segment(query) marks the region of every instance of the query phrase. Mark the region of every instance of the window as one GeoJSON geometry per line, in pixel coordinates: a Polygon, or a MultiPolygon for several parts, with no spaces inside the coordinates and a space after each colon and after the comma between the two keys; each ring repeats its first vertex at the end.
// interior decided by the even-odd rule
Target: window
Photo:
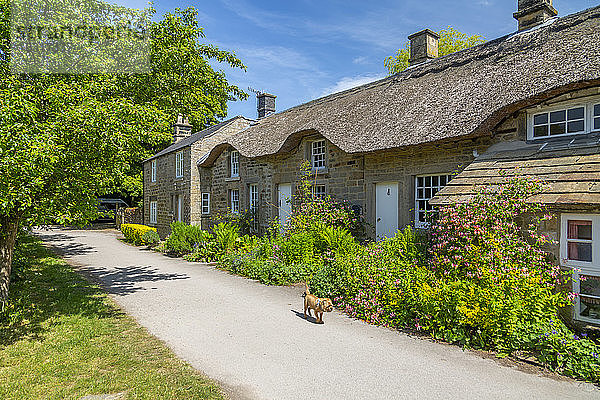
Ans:
{"type": "Polygon", "coordinates": [[[600,131],[600,104],[596,95],[592,100],[580,99],[561,105],[549,107],[541,110],[531,110],[528,116],[528,139],[533,140],[589,133],[595,131],[600,131]]]}
{"type": "Polygon", "coordinates": [[[581,133],[585,131],[585,107],[583,106],[568,109],[564,109],[543,113],[533,115],[533,138],[538,138],[561,135],[581,133]]]}
{"type": "Polygon", "coordinates": [[[322,169],[326,167],[326,144],[325,140],[318,140],[320,141],[315,141],[311,143],[311,147],[312,167],[315,169],[322,169]]]}
{"type": "Polygon", "coordinates": [[[235,151],[231,151],[230,158],[230,177],[239,177],[239,152],[235,151]]]}
{"type": "Polygon", "coordinates": [[[184,174],[183,172],[184,170],[184,151],[180,151],[176,153],[175,166],[175,177],[178,178],[182,178],[184,174]]]}
{"type": "Polygon", "coordinates": [[[204,215],[210,214],[210,193],[202,193],[201,196],[201,213],[204,215]]]}
{"type": "Polygon", "coordinates": [[[149,208],[149,220],[150,224],[156,224],[157,222],[157,201],[150,201],[149,208]]]}
{"type": "Polygon", "coordinates": [[[230,209],[231,213],[238,214],[239,212],[239,190],[237,189],[231,189],[230,192],[230,209]]]}
{"type": "Polygon", "coordinates": [[[151,182],[156,182],[157,178],[157,160],[153,160],[151,163],[151,182]]]}
{"type": "Polygon", "coordinates": [[[314,185],[312,188],[312,193],[314,198],[318,198],[323,199],[326,197],[326,189],[325,185],[314,185]]]}
{"type": "Polygon", "coordinates": [[[249,187],[249,209],[252,214],[252,228],[256,233],[259,228],[258,209],[259,205],[259,201],[258,184],[251,184],[249,187]]]}
{"type": "Polygon", "coordinates": [[[436,193],[440,190],[452,179],[452,175],[434,175],[430,176],[416,176],[415,205],[415,227],[427,227],[429,215],[433,212],[433,207],[429,204],[429,200],[434,197],[436,193]]]}
{"type": "Polygon", "coordinates": [[[576,319],[600,324],[600,215],[588,214],[563,214],[561,225],[561,257],[563,264],[573,268],[574,292],[578,294],[575,306],[574,315],[576,319]]]}

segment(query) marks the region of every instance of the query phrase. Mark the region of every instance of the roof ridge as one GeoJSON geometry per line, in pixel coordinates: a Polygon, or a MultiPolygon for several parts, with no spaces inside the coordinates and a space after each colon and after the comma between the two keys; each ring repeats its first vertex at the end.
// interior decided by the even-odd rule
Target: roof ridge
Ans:
{"type": "MultiPolygon", "coordinates": [[[[514,37],[534,32],[540,30],[540,25],[526,30],[513,32],[480,44],[412,66],[396,74],[385,77],[381,79],[358,86],[324,96],[289,108],[278,113],[271,114],[270,116],[278,115],[293,111],[299,110],[338,99],[360,91],[383,85],[389,82],[405,80],[420,77],[429,73],[435,73],[453,67],[459,67],[475,60],[480,60],[492,56],[497,53],[490,51],[483,54],[474,54],[461,60],[457,60],[453,61],[452,59],[462,57],[471,52],[475,53],[487,47],[493,47],[514,37]],[[447,63],[439,65],[445,61],[447,63]]],[[[581,11],[552,19],[552,23],[544,25],[541,29],[550,29],[558,24],[568,22],[570,18],[575,20],[575,23],[565,26],[560,30],[583,23],[587,20],[594,17],[593,12],[596,10],[600,12],[600,5],[581,11]],[[578,17],[587,13],[592,14],[582,20],[578,20],[578,17]]],[[[267,121],[269,116],[259,122],[267,121]]]]}

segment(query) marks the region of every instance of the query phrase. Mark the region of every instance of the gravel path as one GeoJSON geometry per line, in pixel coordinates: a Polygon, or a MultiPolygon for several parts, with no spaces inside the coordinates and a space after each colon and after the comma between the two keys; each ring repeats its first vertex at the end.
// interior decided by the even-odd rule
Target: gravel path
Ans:
{"type": "Polygon", "coordinates": [[[300,287],[270,287],[223,272],[207,265],[187,262],[130,246],[119,241],[115,231],[86,231],[52,230],[35,232],[45,241],[58,248],[67,259],[98,280],[119,304],[153,334],[164,341],[183,359],[221,384],[232,399],[306,400],[401,399],[600,399],[600,391],[591,385],[528,373],[495,359],[483,358],[472,352],[368,325],[335,312],[324,315],[325,325],[317,325],[304,320],[300,287]]]}

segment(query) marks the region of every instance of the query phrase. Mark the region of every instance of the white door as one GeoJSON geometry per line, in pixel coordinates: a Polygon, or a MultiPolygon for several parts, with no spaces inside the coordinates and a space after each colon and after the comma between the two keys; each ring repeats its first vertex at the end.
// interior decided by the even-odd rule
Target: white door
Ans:
{"type": "Polygon", "coordinates": [[[396,233],[398,229],[398,182],[385,182],[376,184],[376,236],[378,240],[388,237],[393,237],[396,233]]]}
{"type": "Polygon", "coordinates": [[[291,184],[278,184],[278,200],[279,216],[279,220],[283,226],[288,220],[291,213],[291,184]]]}

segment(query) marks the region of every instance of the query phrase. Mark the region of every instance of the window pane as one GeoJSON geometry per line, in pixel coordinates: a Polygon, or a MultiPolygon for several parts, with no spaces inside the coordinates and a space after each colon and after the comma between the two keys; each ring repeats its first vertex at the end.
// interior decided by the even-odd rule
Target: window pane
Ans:
{"type": "Polygon", "coordinates": [[[440,179],[440,186],[445,186],[447,182],[447,176],[441,176],[440,179]]]}
{"type": "Polygon", "coordinates": [[[550,125],[550,135],[558,135],[565,134],[565,125],[564,123],[560,123],[558,124],[554,124],[550,125]]]}
{"type": "Polygon", "coordinates": [[[432,196],[432,190],[430,188],[426,188],[428,189],[425,189],[425,197],[426,199],[430,199],[432,196]]]}
{"type": "Polygon", "coordinates": [[[595,296],[600,296],[600,276],[580,275],[580,293],[595,296]]]}
{"type": "Polygon", "coordinates": [[[432,177],[429,176],[425,177],[425,185],[426,187],[430,187],[431,185],[431,178],[432,177]]]}
{"type": "Polygon", "coordinates": [[[576,108],[568,110],[568,115],[567,113],[568,120],[581,119],[585,118],[584,117],[584,109],[583,107],[579,107],[577,108],[576,108]]]}
{"type": "Polygon", "coordinates": [[[433,178],[432,176],[432,185],[434,186],[438,186],[439,178],[438,176],[434,176],[433,178]]]}
{"type": "Polygon", "coordinates": [[[542,114],[538,114],[534,116],[534,125],[548,124],[548,114],[546,113],[542,114]]]}
{"type": "Polygon", "coordinates": [[[422,177],[418,177],[417,180],[417,184],[419,187],[423,187],[424,185],[424,178],[422,177]]]}
{"type": "Polygon", "coordinates": [[[594,121],[594,130],[600,130],[600,118],[595,118],[594,121]]]}
{"type": "Polygon", "coordinates": [[[592,262],[592,243],[567,242],[568,252],[568,259],[571,260],[577,261],[592,262]]]}
{"type": "Polygon", "coordinates": [[[573,133],[580,132],[584,130],[584,121],[582,120],[578,120],[580,121],[569,122],[568,125],[568,133],[573,133]]]}
{"type": "Polygon", "coordinates": [[[566,110],[560,110],[562,111],[557,111],[550,113],[550,122],[553,123],[557,122],[561,122],[565,121],[566,117],[566,110]]]}
{"type": "Polygon", "coordinates": [[[594,116],[600,116],[600,104],[594,106],[594,116]]]}
{"type": "Polygon", "coordinates": [[[418,191],[417,198],[420,199],[424,198],[424,189],[418,189],[418,191]]]}
{"type": "Polygon", "coordinates": [[[544,126],[536,126],[534,129],[534,137],[541,137],[548,136],[548,126],[546,125],[542,125],[544,126]]]}
{"type": "Polygon", "coordinates": [[[600,299],[596,299],[582,296],[580,298],[580,315],[588,318],[595,319],[600,319],[600,299]]]}
{"type": "Polygon", "coordinates": [[[568,227],[567,238],[569,239],[588,240],[592,240],[592,221],[582,220],[568,220],[568,227]]]}

